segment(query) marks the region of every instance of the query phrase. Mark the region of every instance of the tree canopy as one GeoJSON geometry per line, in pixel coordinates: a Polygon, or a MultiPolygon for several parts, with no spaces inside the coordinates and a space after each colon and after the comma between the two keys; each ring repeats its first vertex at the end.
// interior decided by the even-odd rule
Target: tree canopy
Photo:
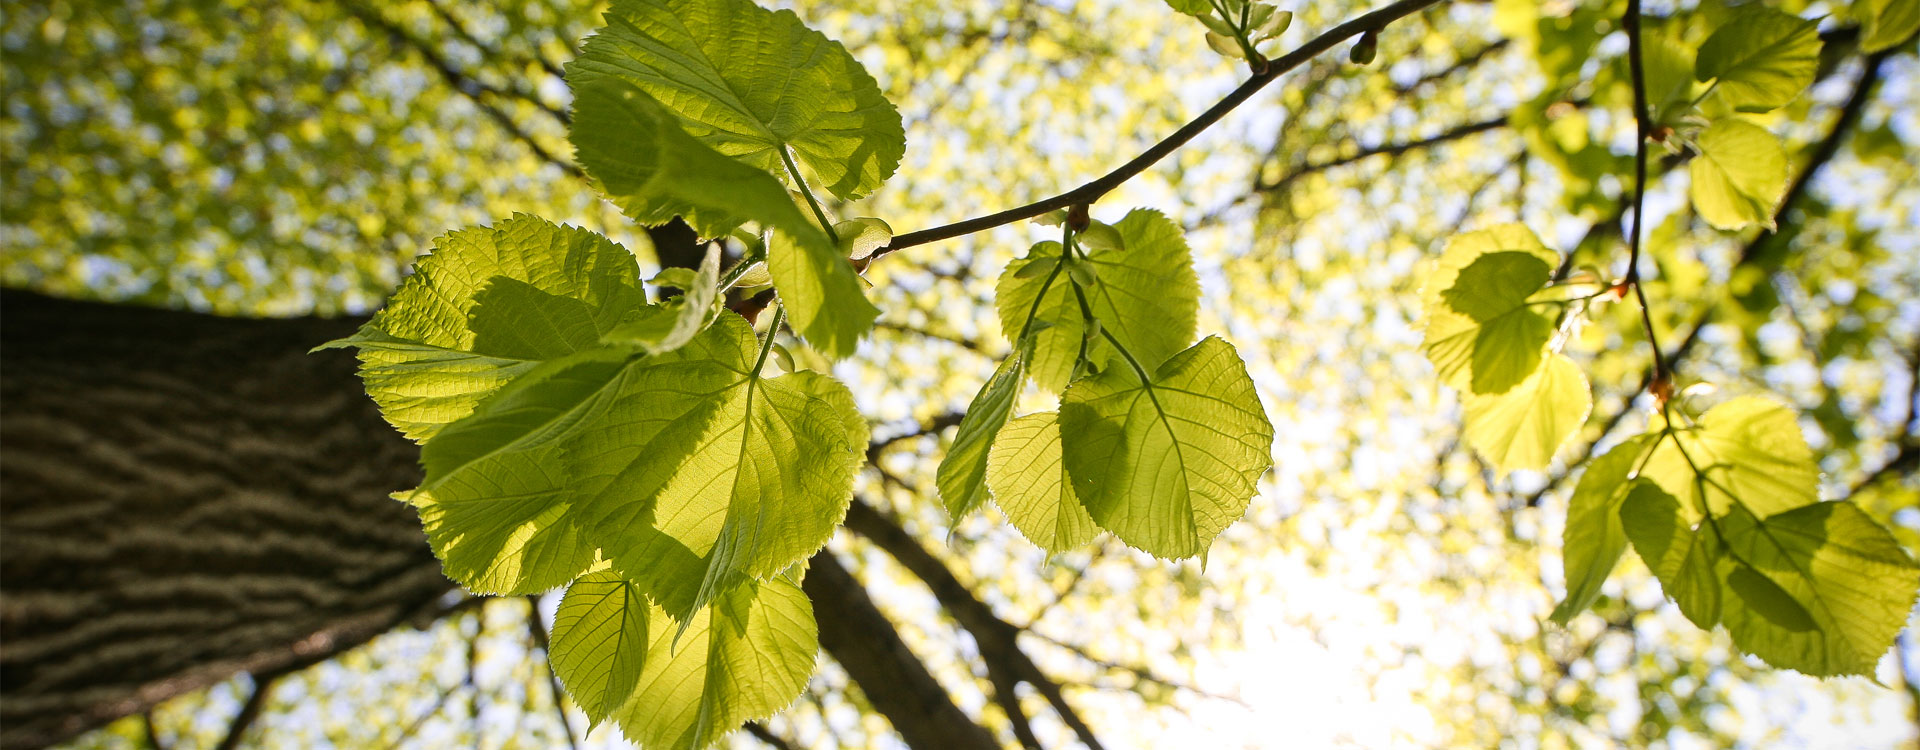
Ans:
{"type": "Polygon", "coordinates": [[[1897,745],[1920,731],[1920,653],[1906,637],[1920,581],[1920,183],[1915,173],[1918,13],[1911,2],[1471,2],[1295,3],[1242,0],[935,4],[870,0],[666,0],[249,4],[242,2],[47,3],[8,12],[0,277],[12,289],[242,316],[373,313],[351,337],[310,341],[316,360],[354,350],[366,394],[420,453],[419,486],[394,486],[450,579],[471,593],[418,632],[398,630],[309,670],[237,678],[76,739],[76,747],[231,745],[253,738],[339,745],[889,746],[908,732],[849,666],[815,656],[833,617],[820,592],[850,571],[951,704],[1002,746],[1245,744],[1491,746],[1897,745]]]}

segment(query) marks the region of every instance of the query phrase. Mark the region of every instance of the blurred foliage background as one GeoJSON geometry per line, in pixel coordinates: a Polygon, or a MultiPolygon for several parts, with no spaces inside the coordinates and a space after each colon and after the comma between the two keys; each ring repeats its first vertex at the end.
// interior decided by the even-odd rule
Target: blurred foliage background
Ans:
{"type": "MultiPolygon", "coordinates": [[[[1618,218],[1633,144],[1617,1],[1449,2],[1387,28],[1372,67],[1330,54],[1277,83],[1235,115],[1093,208],[1108,221],[1141,204],[1187,225],[1205,289],[1201,328],[1237,342],[1277,428],[1276,462],[1245,522],[1230,528],[1202,566],[1154,562],[1111,540],[1049,559],[991,513],[949,529],[931,483],[950,423],[1009,347],[992,311],[994,278],[1042,232],[1024,224],[898,253],[868,271],[883,323],[854,360],[836,366],[885,444],[859,482],[859,495],[897,514],[1008,622],[1113,746],[1889,747],[1915,742],[1920,652],[1905,635],[1873,680],[1819,680],[1767,669],[1686,622],[1631,554],[1595,609],[1562,629],[1544,620],[1562,589],[1558,547],[1567,494],[1583,457],[1646,419],[1634,401],[1650,359],[1631,307],[1609,310],[1570,347],[1596,386],[1595,416],[1552,471],[1499,478],[1460,444],[1457,396],[1438,385],[1418,347],[1417,308],[1424,263],[1458,230],[1523,220],[1577,264],[1623,272],[1618,218]]],[[[606,232],[650,262],[647,236],[590,193],[565,142],[568,93],[558,71],[600,16],[592,1],[300,0],[277,5],[218,0],[28,1],[3,10],[5,120],[0,120],[0,282],[53,294],[251,315],[364,313],[380,302],[438,233],[523,212],[606,232]]],[[[1769,4],[1826,21],[1822,76],[1811,92],[1763,121],[1789,140],[1793,174],[1819,167],[1770,237],[1716,232],[1687,209],[1685,169],[1659,176],[1648,197],[1649,294],[1661,329],[1694,341],[1678,371],[1717,388],[1698,403],[1765,389],[1791,399],[1823,464],[1827,497],[1852,496],[1920,550],[1916,385],[1920,384],[1920,69],[1911,40],[1868,74],[1845,6],[1788,0],[1769,4]],[[1873,83],[1854,122],[1840,115],[1864,79],[1873,83]]],[[[954,221],[1066,190],[1128,159],[1209,105],[1246,75],[1205,46],[1202,27],[1149,0],[803,0],[781,4],[848,46],[903,112],[910,146],[896,179],[845,215],[881,216],[901,232],[954,221]]],[[[528,613],[552,611],[553,599],[480,602],[424,631],[403,631],[277,683],[251,742],[286,747],[558,747],[587,729],[579,714],[563,728],[528,613]]],[[[844,534],[833,542],[963,708],[1012,739],[965,638],[893,559],[844,534]]],[[[895,747],[887,725],[828,663],[796,706],[765,727],[793,747],[895,747]]],[[[243,677],[80,739],[75,747],[215,747],[248,690],[243,677]]],[[[1288,47],[1364,9],[1351,2],[1303,0],[1282,42],[1288,47]]],[[[1048,747],[1072,742],[1038,695],[1025,695],[1048,747]]],[[[1649,4],[1653,15],[1719,12],[1716,0],[1649,4]]],[[[583,745],[621,746],[616,733],[598,730],[583,745]]]]}

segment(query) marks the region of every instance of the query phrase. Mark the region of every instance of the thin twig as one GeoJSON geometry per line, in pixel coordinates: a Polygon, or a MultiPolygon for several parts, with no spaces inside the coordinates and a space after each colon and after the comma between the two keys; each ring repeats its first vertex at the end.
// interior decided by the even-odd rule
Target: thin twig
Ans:
{"type": "Polygon", "coordinates": [[[774,734],[766,727],[758,721],[748,721],[743,725],[747,732],[765,744],[777,750],[794,750],[793,746],[784,739],[774,734]]]}
{"type": "Polygon", "coordinates": [[[1653,134],[1653,124],[1648,107],[1642,53],[1641,14],[1640,0],[1628,0],[1623,23],[1629,43],[1628,52],[1633,93],[1633,108],[1636,126],[1635,180],[1632,198],[1632,223],[1628,238],[1630,253],[1624,283],[1632,287],[1640,307],[1642,320],[1654,359],[1653,375],[1650,384],[1663,405],[1670,394],[1671,375],[1660,344],[1640,276],[1640,259],[1644,226],[1643,202],[1647,179],[1647,144],[1653,134]]]}
{"type": "Polygon", "coordinates": [[[160,740],[151,709],[141,713],[144,736],[150,750],[168,750],[168,746],[160,740]]]}
{"type": "MultiPolygon", "coordinates": [[[[579,750],[578,741],[573,731],[564,705],[562,689],[556,674],[552,671],[550,657],[546,660],[547,666],[547,680],[557,717],[571,750],[579,750]]],[[[529,595],[528,635],[536,650],[543,655],[550,654],[550,640],[540,616],[537,595],[529,595]]]]}
{"type": "Polygon", "coordinates": [[[1448,129],[1429,137],[1365,148],[1345,156],[1301,165],[1269,184],[1256,184],[1254,191],[1277,191],[1306,176],[1354,163],[1376,156],[1396,156],[1412,151],[1427,148],[1505,127],[1509,124],[1509,118],[1504,115],[1489,119],[1465,124],[1448,129]]]}
{"type": "Polygon", "coordinates": [[[274,684],[283,673],[273,672],[252,675],[254,689],[231,722],[225,735],[216,746],[216,750],[234,750],[238,747],[246,732],[259,717],[274,684]]]}
{"type": "Polygon", "coordinates": [[[888,246],[875,251],[868,261],[894,251],[982,231],[1078,204],[1089,204],[1150,167],[1219,121],[1281,75],[1331,49],[1347,39],[1369,31],[1377,31],[1393,21],[1439,3],[1444,0],[1400,0],[1340,24],[1289,53],[1270,61],[1266,71],[1255,75],[1200,115],[1136,157],[1103,176],[1067,192],[1021,206],[939,227],[896,235],[888,246]]]}

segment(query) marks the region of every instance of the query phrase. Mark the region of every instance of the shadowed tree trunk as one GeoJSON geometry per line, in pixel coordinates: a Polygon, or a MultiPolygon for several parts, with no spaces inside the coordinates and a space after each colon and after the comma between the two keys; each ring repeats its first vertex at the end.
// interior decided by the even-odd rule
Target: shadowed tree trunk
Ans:
{"type": "MultiPolygon", "coordinates": [[[[424,624],[443,611],[451,592],[411,510],[387,496],[418,481],[417,449],[382,421],[344,352],[306,353],[311,346],[352,332],[359,320],[240,319],[120,305],[67,301],[11,290],[0,296],[0,540],[0,748],[40,748],[240,673],[275,674],[323,661],[404,623],[424,624]]],[[[958,709],[855,582],[823,550],[813,566],[834,573],[806,582],[821,622],[823,647],[860,683],[866,697],[915,747],[992,748],[993,737],[958,709]]]]}

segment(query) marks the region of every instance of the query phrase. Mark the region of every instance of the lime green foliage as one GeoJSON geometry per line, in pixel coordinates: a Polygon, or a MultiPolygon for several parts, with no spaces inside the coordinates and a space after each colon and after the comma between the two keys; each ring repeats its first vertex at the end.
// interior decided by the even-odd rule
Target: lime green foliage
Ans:
{"type": "Polygon", "coordinates": [[[1615,449],[1621,459],[1604,459],[1588,471],[1596,489],[1583,500],[1578,489],[1569,522],[1569,581],[1580,575],[1583,596],[1590,594],[1596,563],[1618,554],[1612,527],[1596,534],[1595,514],[1617,501],[1624,533],[1684,614],[1702,629],[1724,624],[1740,649],[1778,666],[1821,676],[1869,673],[1903,625],[1920,587],[1920,570],[1884,527],[1848,502],[1817,502],[1817,468],[1790,410],[1765,398],[1742,397],[1720,405],[1704,414],[1695,426],[1671,425],[1615,449]],[[1646,463],[1630,484],[1616,484],[1629,457],[1646,463]],[[1576,517],[1587,539],[1579,549],[1573,545],[1576,517]]]}
{"type": "Polygon", "coordinates": [[[616,0],[606,12],[606,25],[588,40],[581,56],[568,66],[569,82],[581,90],[607,78],[636,85],[677,115],[682,128],[711,149],[765,173],[784,173],[782,152],[788,150],[832,193],[846,200],[866,195],[892,175],[904,150],[904,132],[899,115],[868,74],[841,45],[804,26],[792,11],[770,11],[748,0],[616,0]]]}
{"type": "Polygon", "coordinates": [[[516,216],[494,227],[462,230],[443,236],[384,308],[354,336],[329,345],[358,346],[366,388],[390,423],[410,438],[424,442],[452,422],[468,415],[483,398],[544,361],[594,347],[601,336],[645,304],[634,259],[626,249],[590,231],[555,225],[533,217],[516,216]]]}
{"type": "MultiPolygon", "coordinates": [[[[1121,243],[1118,247],[1099,244],[1086,247],[1085,257],[1068,261],[1094,280],[1086,289],[1087,302],[1103,330],[1110,333],[1149,371],[1189,345],[1196,333],[1199,283],[1191,264],[1190,253],[1177,225],[1156,210],[1136,209],[1111,227],[1121,243]]],[[[1052,241],[1036,244],[1025,258],[1009,264],[997,284],[997,304],[1003,329],[1011,336],[1027,328],[1029,313],[1042,328],[1037,331],[1028,371],[1041,387],[1058,393],[1073,377],[1088,327],[1066,278],[1048,284],[1048,272],[1060,257],[1060,244],[1052,241]],[[1045,286],[1045,294],[1035,311],[1034,302],[1045,286]]],[[[1098,338],[1088,343],[1088,360],[1099,366],[1117,366],[1122,359],[1107,341],[1098,338]]]]}
{"type": "Polygon", "coordinates": [[[650,309],[637,318],[614,328],[602,337],[604,343],[639,348],[650,353],[663,353],[681,347],[705,328],[712,316],[719,297],[719,248],[714,244],[708,251],[697,271],[680,268],[668,269],[652,280],[656,285],[675,286],[683,290],[682,294],[663,304],[650,309]]]}
{"type": "Polygon", "coordinates": [[[549,659],[554,673],[593,724],[598,724],[626,702],[639,683],[649,640],[649,606],[642,590],[607,568],[580,577],[567,590],[557,610],[551,634],[549,659]]]}
{"type": "Polygon", "coordinates": [[[1495,394],[1466,394],[1465,399],[1465,436],[1470,445],[1502,472],[1520,469],[1538,470],[1546,467],[1560,446],[1585,422],[1592,405],[1591,391],[1586,377],[1575,362],[1565,355],[1555,354],[1547,358],[1536,370],[1507,392],[1495,394]]]}
{"type": "Polygon", "coordinates": [[[613,715],[625,736],[645,750],[665,750],[706,747],[750,719],[764,718],[786,707],[797,697],[814,669],[817,649],[817,628],[811,605],[799,586],[783,577],[731,589],[681,627],[657,607],[649,614],[648,631],[653,638],[646,648],[643,667],[632,695],[613,715]]]}
{"type": "Polygon", "coordinates": [[[769,379],[759,375],[765,360],[746,321],[728,312],[682,349],[648,360],[630,371],[607,407],[604,422],[584,432],[569,454],[568,473],[593,493],[592,527],[616,569],[645,585],[654,600],[683,622],[720,592],[746,578],[766,579],[821,548],[845,514],[854,473],[864,454],[868,431],[845,387],[822,375],[804,371],[769,379]]]}
{"type": "Polygon", "coordinates": [[[403,497],[419,511],[426,533],[448,576],[477,593],[508,595],[538,593],[564,584],[591,564],[595,546],[584,539],[572,510],[579,501],[566,476],[561,449],[570,431],[601,418],[624,365],[625,355],[617,351],[591,350],[546,363],[487,399],[472,415],[449,426],[421,449],[426,478],[421,488],[403,497]]]}
{"type": "Polygon", "coordinates": [[[582,163],[621,209],[643,224],[656,225],[680,215],[705,236],[722,236],[750,220],[776,230],[779,239],[770,246],[768,265],[799,330],[814,346],[835,357],[848,356],[879,313],[866,299],[855,273],[824,233],[806,216],[776,179],[762,170],[724,156],[682,131],[672,115],[639,88],[623,79],[588,76],[578,86],[572,135],[582,163]]]}
{"type": "Polygon", "coordinates": [[[1024,357],[1018,353],[1005,359],[974,398],[960,424],[955,438],[937,472],[937,485],[951,519],[962,518],[980,505],[987,497],[986,475],[989,449],[1012,413],[1015,401],[1025,381],[1024,357]]]}
{"type": "Polygon", "coordinates": [[[1717,29],[1699,46],[1695,75],[1702,81],[1713,80],[1716,95],[1739,112],[1764,112],[1789,103],[1811,84],[1818,66],[1821,45],[1816,22],[1770,8],[1751,7],[1717,29]]]}
{"type": "Polygon", "coordinates": [[[1641,472],[1678,498],[1690,521],[1698,521],[1703,508],[1718,517],[1737,505],[1763,518],[1817,501],[1819,471],[1792,410],[1769,398],[1744,395],[1710,409],[1692,426],[1673,424],[1671,436],[1655,448],[1641,472]]]}
{"type": "Polygon", "coordinates": [[[1045,412],[1020,417],[1007,423],[993,440],[985,471],[985,481],[997,505],[1028,540],[1050,552],[1062,552],[1090,542],[1099,530],[1072,488],[1063,459],[1058,412],[1045,412]]]}
{"type": "Polygon", "coordinates": [[[1699,155],[1689,162],[1691,201],[1701,217],[1716,228],[1734,230],[1756,225],[1774,227],[1772,212],[1785,192],[1787,184],[1786,156],[1779,139],[1765,129],[1743,119],[1730,118],[1714,122],[1698,138],[1699,155]]]}
{"type": "Polygon", "coordinates": [[[1273,464],[1269,453],[1274,435],[1246,369],[1231,344],[1210,336],[1162,364],[1144,381],[1131,367],[1114,367],[1074,383],[1062,396],[1059,423],[1063,438],[1062,453],[1074,489],[1095,522],[1132,546],[1163,558],[1181,558],[1202,554],[1217,534],[1242,516],[1255,492],[1257,479],[1273,464]]]}
{"type": "Polygon", "coordinates": [[[1571,496],[1564,533],[1563,556],[1567,591],[1565,597],[1552,613],[1551,619],[1563,625],[1592,604],[1628,543],[1619,510],[1632,486],[1631,481],[1654,438],[1643,434],[1627,440],[1594,459],[1587,466],[1571,496]]]}
{"type": "Polygon", "coordinates": [[[1548,309],[1528,304],[1528,299],[1548,281],[1560,259],[1522,225],[1506,225],[1456,236],[1436,264],[1423,293],[1427,318],[1424,346],[1443,382],[1471,393],[1488,394],[1502,393],[1521,383],[1538,368],[1554,328],[1554,320],[1541,312],[1548,309]]]}
{"type": "Polygon", "coordinates": [[[1920,4],[1905,0],[1855,0],[1851,11],[1863,26],[1862,49],[1869,52],[1876,52],[1891,48],[1911,39],[1920,31],[1920,4]]]}

